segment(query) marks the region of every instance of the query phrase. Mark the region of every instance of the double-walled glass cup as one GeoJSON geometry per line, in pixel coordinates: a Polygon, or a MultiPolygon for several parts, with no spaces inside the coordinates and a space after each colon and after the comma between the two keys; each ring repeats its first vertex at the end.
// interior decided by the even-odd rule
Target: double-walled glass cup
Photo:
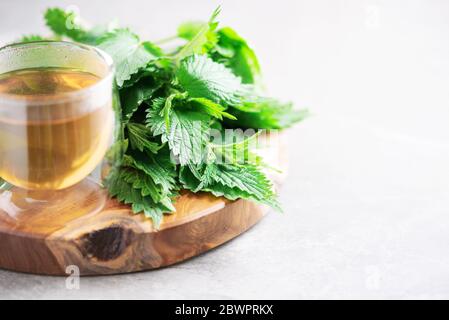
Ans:
{"type": "MultiPolygon", "coordinates": [[[[97,80],[88,85],[82,85],[77,89],[66,91],[38,94],[28,94],[0,91],[0,177],[16,189],[25,190],[42,195],[42,191],[52,191],[72,189],[90,174],[101,162],[112,141],[114,121],[114,114],[112,106],[113,86],[113,65],[110,57],[96,48],[79,44],[64,42],[42,41],[7,46],[0,49],[0,76],[20,70],[44,70],[48,68],[71,70],[78,70],[95,76],[97,80]]],[[[51,85],[57,85],[72,79],[63,76],[53,79],[51,85]]],[[[34,78],[26,86],[42,85],[34,78]]]]}

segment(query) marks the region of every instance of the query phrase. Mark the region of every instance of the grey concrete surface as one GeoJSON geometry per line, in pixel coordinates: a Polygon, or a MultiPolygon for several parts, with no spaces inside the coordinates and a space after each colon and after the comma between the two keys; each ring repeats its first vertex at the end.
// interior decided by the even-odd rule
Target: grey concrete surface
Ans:
{"type": "MultiPolygon", "coordinates": [[[[181,264],[156,271],[117,276],[82,278],[79,290],[68,290],[64,278],[43,277],[0,271],[0,299],[83,298],[233,299],[240,298],[262,299],[341,298],[449,298],[449,2],[444,0],[412,1],[351,0],[343,1],[227,1],[222,1],[222,22],[233,26],[248,38],[260,56],[267,85],[273,95],[295,101],[297,107],[309,107],[314,115],[302,124],[289,131],[291,164],[289,178],[281,193],[285,214],[273,213],[253,229],[239,238],[211,252],[181,264]]],[[[0,5],[0,38],[6,41],[24,33],[43,31],[40,14],[49,4],[76,5],[86,20],[105,21],[114,17],[152,40],[174,33],[176,25],[183,20],[205,18],[218,1],[126,1],[126,6],[120,1],[1,1],[0,5]]]]}

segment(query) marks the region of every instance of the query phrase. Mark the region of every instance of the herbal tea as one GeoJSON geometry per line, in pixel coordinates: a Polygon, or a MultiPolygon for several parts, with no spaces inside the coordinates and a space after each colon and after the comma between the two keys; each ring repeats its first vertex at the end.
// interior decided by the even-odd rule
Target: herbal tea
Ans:
{"type": "Polygon", "coordinates": [[[90,73],[62,68],[37,68],[12,72],[0,75],[0,94],[16,95],[19,100],[26,104],[36,99],[44,102],[44,106],[29,106],[20,117],[12,118],[6,118],[0,117],[0,177],[14,185],[28,189],[60,189],[68,187],[80,181],[93,171],[105,154],[110,142],[113,119],[111,103],[85,108],[81,104],[83,100],[74,98],[62,100],[56,104],[46,103],[56,96],[69,92],[73,92],[91,86],[101,79],[90,73]]]}

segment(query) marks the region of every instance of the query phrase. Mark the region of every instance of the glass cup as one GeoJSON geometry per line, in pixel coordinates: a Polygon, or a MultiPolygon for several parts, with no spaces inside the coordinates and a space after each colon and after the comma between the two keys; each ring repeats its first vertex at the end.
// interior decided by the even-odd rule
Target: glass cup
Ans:
{"type": "MultiPolygon", "coordinates": [[[[85,179],[100,164],[112,142],[114,118],[112,104],[113,98],[113,67],[112,60],[107,54],[93,47],[68,42],[40,41],[36,42],[11,45],[0,48],[0,75],[20,70],[42,68],[63,68],[67,70],[78,70],[96,76],[97,80],[91,84],[74,90],[45,94],[0,93],[0,177],[6,182],[0,198],[0,210],[7,211],[18,207],[7,214],[17,216],[18,212],[33,211],[39,203],[43,209],[60,205],[62,200],[67,202],[69,198],[92,198],[92,192],[100,194],[101,190],[95,181],[85,179]],[[26,203],[34,204],[27,207],[26,203]]],[[[60,77],[52,82],[67,81],[72,79],[60,77]]],[[[40,85],[30,82],[27,86],[40,85]]],[[[96,201],[99,207],[103,201],[96,201]]]]}

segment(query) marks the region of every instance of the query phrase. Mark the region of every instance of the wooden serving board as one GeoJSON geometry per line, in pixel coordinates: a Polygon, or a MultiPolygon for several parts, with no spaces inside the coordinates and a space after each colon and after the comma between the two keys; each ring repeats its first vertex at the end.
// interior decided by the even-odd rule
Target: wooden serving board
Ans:
{"type": "MultiPolygon", "coordinates": [[[[29,273],[52,275],[66,275],[67,267],[75,265],[79,268],[81,275],[100,275],[132,272],[153,269],[177,263],[205,252],[222,244],[243,233],[263,218],[269,208],[244,200],[230,201],[203,193],[182,192],[175,205],[176,213],[165,216],[159,230],[155,230],[150,220],[141,215],[134,215],[128,206],[108,197],[107,192],[93,182],[84,181],[84,189],[90,189],[89,193],[70,190],[57,193],[57,202],[52,208],[38,203],[32,205],[32,210],[0,209],[0,268],[29,273]],[[100,202],[99,210],[95,210],[100,202]]],[[[268,145],[260,152],[271,165],[283,170],[283,173],[270,174],[278,187],[284,178],[286,163],[283,142],[276,138],[276,143],[268,145]]],[[[20,193],[12,191],[15,197],[21,197],[20,193]]],[[[25,195],[20,200],[26,201],[25,195]]]]}

